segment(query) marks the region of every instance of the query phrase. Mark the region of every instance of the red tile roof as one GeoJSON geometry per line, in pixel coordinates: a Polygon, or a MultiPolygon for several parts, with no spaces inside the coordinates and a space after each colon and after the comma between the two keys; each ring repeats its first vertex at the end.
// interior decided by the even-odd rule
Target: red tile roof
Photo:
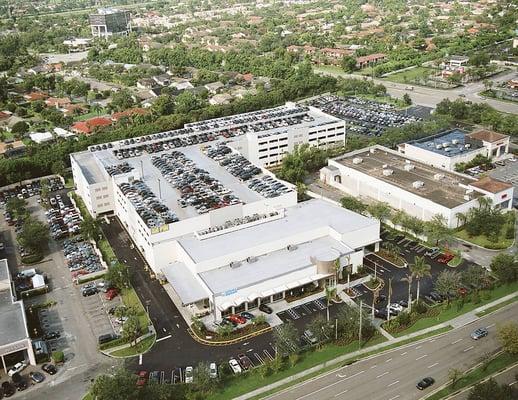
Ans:
{"type": "Polygon", "coordinates": [[[62,107],[71,103],[71,100],[67,97],[63,98],[49,97],[49,98],[45,100],[45,102],[48,106],[61,107],[62,107]]]}
{"type": "Polygon", "coordinates": [[[96,117],[88,120],[76,122],[76,123],[72,125],[72,130],[79,133],[91,134],[94,129],[98,127],[108,126],[112,124],[112,122],[110,119],[102,117],[96,117]]]}
{"type": "Polygon", "coordinates": [[[379,59],[386,58],[387,56],[386,54],[382,53],[374,53],[376,54],[372,54],[365,56],[359,57],[355,60],[357,60],[357,63],[362,63],[366,62],[375,61],[379,59]]]}
{"type": "Polygon", "coordinates": [[[24,95],[24,98],[29,101],[32,101],[43,100],[49,97],[48,96],[46,93],[40,92],[32,92],[24,95]]]}
{"type": "Polygon", "coordinates": [[[114,121],[118,121],[120,119],[124,117],[128,117],[136,115],[144,115],[149,113],[149,110],[147,110],[143,108],[132,108],[126,110],[122,112],[118,112],[111,115],[111,119],[114,121]]]}
{"type": "Polygon", "coordinates": [[[492,131],[484,129],[481,129],[476,131],[469,134],[469,137],[483,141],[492,143],[503,139],[508,138],[508,136],[492,131]]]}

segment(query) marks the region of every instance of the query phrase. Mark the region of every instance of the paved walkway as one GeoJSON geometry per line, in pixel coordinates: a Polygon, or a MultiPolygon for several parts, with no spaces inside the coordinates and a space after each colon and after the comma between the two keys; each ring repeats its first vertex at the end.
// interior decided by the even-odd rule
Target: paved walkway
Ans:
{"type": "Polygon", "coordinates": [[[410,334],[390,339],[388,341],[372,346],[367,347],[357,351],[343,355],[283,379],[250,392],[244,395],[234,398],[234,400],[247,400],[266,392],[268,392],[317,372],[325,368],[333,366],[350,359],[355,358],[374,351],[383,349],[388,346],[399,343],[448,326],[461,327],[477,320],[476,313],[504,302],[516,294],[512,294],[503,297],[451,320],[410,334]]]}

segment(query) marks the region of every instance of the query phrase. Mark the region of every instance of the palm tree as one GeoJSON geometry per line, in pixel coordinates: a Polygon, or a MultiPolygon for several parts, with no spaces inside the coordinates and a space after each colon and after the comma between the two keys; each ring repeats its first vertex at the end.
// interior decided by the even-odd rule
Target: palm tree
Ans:
{"type": "Polygon", "coordinates": [[[419,301],[420,291],[420,280],[425,277],[431,277],[431,266],[428,264],[426,264],[424,257],[415,256],[414,263],[409,265],[410,272],[413,277],[417,279],[417,293],[416,300],[419,301]]]}
{"type": "Polygon", "coordinates": [[[383,246],[387,252],[388,252],[394,256],[395,257],[397,257],[401,251],[399,246],[396,244],[392,242],[385,242],[383,246]]]}
{"type": "Polygon", "coordinates": [[[480,209],[487,209],[491,207],[492,205],[492,200],[488,197],[483,196],[478,198],[477,197],[477,201],[480,209]]]}
{"type": "Polygon", "coordinates": [[[460,213],[456,213],[455,215],[457,219],[457,227],[465,225],[468,219],[468,215],[464,213],[458,212],[460,213]]]}
{"type": "Polygon", "coordinates": [[[413,279],[414,276],[411,274],[407,274],[406,276],[401,279],[401,281],[404,281],[408,283],[408,311],[410,314],[411,310],[411,291],[413,279]]]}
{"type": "Polygon", "coordinates": [[[336,286],[334,287],[328,287],[327,286],[325,296],[326,294],[327,308],[326,307],[327,314],[327,321],[329,322],[330,317],[329,315],[329,311],[330,301],[334,298],[335,298],[337,291],[336,286]]]}
{"type": "Polygon", "coordinates": [[[100,114],[102,107],[97,103],[93,103],[90,107],[90,112],[98,114],[100,114]]]}
{"type": "Polygon", "coordinates": [[[82,221],[80,225],[81,231],[84,237],[89,240],[95,240],[99,235],[99,226],[98,222],[94,219],[90,217],[87,217],[82,221]]]}

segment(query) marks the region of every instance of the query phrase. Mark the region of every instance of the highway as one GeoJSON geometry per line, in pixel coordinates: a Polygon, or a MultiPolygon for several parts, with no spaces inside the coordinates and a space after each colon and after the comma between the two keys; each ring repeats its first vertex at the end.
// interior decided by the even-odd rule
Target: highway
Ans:
{"type": "Polygon", "coordinates": [[[357,399],[382,400],[414,400],[420,398],[432,390],[447,382],[449,368],[455,368],[465,371],[479,361],[480,357],[499,348],[499,344],[496,335],[496,324],[501,321],[516,320],[518,313],[518,304],[513,304],[475,322],[437,337],[408,345],[368,358],[308,380],[265,398],[279,400],[322,400],[357,399]],[[415,387],[420,378],[432,376],[437,382],[430,388],[420,391],[415,387]],[[487,327],[490,335],[477,341],[470,339],[470,332],[479,327],[487,327]]]}
{"type": "MultiPolygon", "coordinates": [[[[425,87],[409,84],[396,83],[380,79],[374,79],[374,83],[384,85],[391,96],[401,98],[406,92],[410,96],[414,104],[435,108],[436,105],[445,98],[452,100],[461,98],[476,103],[485,103],[502,112],[518,114],[518,103],[505,102],[492,99],[487,99],[477,94],[485,89],[482,81],[478,82],[470,83],[458,88],[448,90],[425,87]],[[413,90],[406,90],[408,86],[413,86],[413,90]]],[[[318,70],[314,72],[336,77],[363,79],[365,77],[358,75],[318,70]]],[[[489,78],[495,83],[510,79],[516,76],[516,71],[511,71],[489,78]]]]}

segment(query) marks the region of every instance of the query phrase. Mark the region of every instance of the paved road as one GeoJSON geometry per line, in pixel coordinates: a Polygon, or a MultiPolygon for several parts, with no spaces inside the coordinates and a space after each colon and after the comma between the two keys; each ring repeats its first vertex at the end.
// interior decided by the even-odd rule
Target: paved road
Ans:
{"type": "Polygon", "coordinates": [[[499,349],[495,326],[498,322],[516,318],[518,311],[518,304],[514,304],[482,319],[476,323],[449,332],[439,337],[427,340],[418,344],[413,344],[387,352],[383,354],[359,361],[351,365],[343,367],[302,383],[277,394],[267,397],[267,399],[300,400],[307,399],[331,400],[340,399],[356,399],[365,398],[371,400],[412,400],[421,398],[429,389],[424,392],[418,391],[415,386],[417,381],[426,376],[433,376],[436,380],[435,388],[447,382],[448,369],[453,368],[465,370],[474,365],[483,354],[499,349]],[[489,336],[476,342],[469,338],[469,334],[478,326],[489,327],[489,336]]]}
{"type": "MultiPolygon", "coordinates": [[[[406,92],[410,96],[414,104],[430,107],[435,107],[441,101],[446,98],[453,100],[460,98],[471,101],[475,103],[486,103],[500,111],[505,112],[518,114],[518,103],[504,102],[492,99],[487,99],[478,95],[478,93],[484,90],[484,86],[482,82],[477,82],[468,84],[459,88],[448,90],[431,88],[411,85],[415,88],[411,90],[404,89],[410,84],[402,84],[380,79],[374,79],[375,83],[384,85],[390,95],[401,98],[406,92]],[[466,97],[460,97],[461,94],[466,97]]],[[[360,79],[364,76],[326,71],[316,71],[322,74],[336,77],[339,76],[360,79]]],[[[516,73],[514,71],[507,72],[491,78],[495,83],[514,77],[516,73]]]]}

